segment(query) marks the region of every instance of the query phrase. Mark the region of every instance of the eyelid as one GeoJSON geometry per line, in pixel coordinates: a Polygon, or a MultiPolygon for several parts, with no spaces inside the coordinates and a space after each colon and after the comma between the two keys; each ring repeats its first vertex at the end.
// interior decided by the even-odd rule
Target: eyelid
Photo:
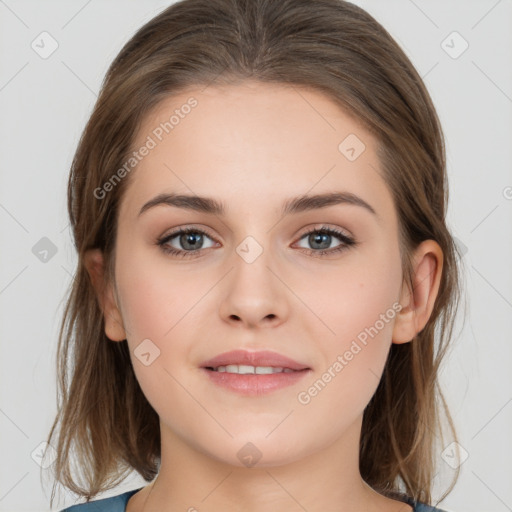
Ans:
{"type": "Polygon", "coordinates": [[[195,231],[206,234],[208,236],[213,240],[217,241],[215,236],[213,236],[209,229],[203,226],[192,224],[186,224],[184,225],[180,225],[173,228],[159,237],[159,239],[164,239],[174,235],[180,234],[182,232],[195,231]]]}
{"type": "Polygon", "coordinates": [[[312,233],[310,232],[325,231],[334,231],[348,238],[353,239],[353,235],[346,229],[338,226],[331,226],[325,223],[318,223],[306,228],[304,228],[305,230],[300,237],[312,233]]]}

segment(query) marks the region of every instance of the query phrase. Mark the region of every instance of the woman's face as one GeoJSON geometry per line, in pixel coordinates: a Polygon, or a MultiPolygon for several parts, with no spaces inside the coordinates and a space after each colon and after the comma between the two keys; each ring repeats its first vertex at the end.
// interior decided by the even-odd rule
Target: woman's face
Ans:
{"type": "Polygon", "coordinates": [[[223,462],[241,466],[252,456],[262,466],[288,463],[328,447],[351,432],[359,431],[362,414],[379,382],[392,341],[402,282],[397,218],[390,192],[380,175],[375,138],[321,93],[299,88],[247,82],[242,85],[191,89],[164,101],[146,117],[133,146],[138,161],[120,205],[116,249],[115,274],[117,301],[137,378],[146,397],[160,417],[163,442],[182,443],[223,462]],[[202,367],[207,360],[232,350],[271,351],[294,360],[307,370],[274,376],[215,374],[202,367]],[[245,392],[216,383],[225,378],[235,386],[248,386],[245,392]],[[176,197],[152,205],[147,203],[163,194],[176,197]],[[278,382],[287,385],[265,391],[261,388],[278,382]],[[222,213],[211,209],[213,203],[224,206],[222,213]],[[318,232],[322,227],[342,234],[318,232]],[[193,230],[189,235],[177,232],[184,228],[193,230]],[[319,198],[299,202],[305,196],[319,198]],[[178,256],[165,250],[180,251],[178,256]]]}

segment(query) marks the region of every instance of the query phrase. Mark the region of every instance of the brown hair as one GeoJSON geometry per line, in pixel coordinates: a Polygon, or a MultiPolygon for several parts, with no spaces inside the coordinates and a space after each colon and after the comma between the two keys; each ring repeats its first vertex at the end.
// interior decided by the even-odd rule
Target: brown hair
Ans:
{"type": "MultiPolygon", "coordinates": [[[[440,414],[443,409],[455,440],[455,429],[437,380],[440,364],[449,346],[460,296],[460,255],[445,221],[448,196],[444,142],[440,123],[428,92],[411,62],[385,29],[363,9],[342,0],[185,0],[175,3],[144,25],[124,46],[107,71],[96,105],[80,140],[72,164],[68,186],[68,210],[79,260],[60,328],[58,351],[58,413],[47,440],[58,451],[53,469],[57,482],[88,499],[119,484],[133,468],[148,482],[156,476],[159,467],[160,437],[158,416],[141,391],[132,368],[126,340],[112,343],[105,335],[103,315],[83,258],[90,248],[101,248],[107,261],[107,277],[112,280],[118,206],[130,176],[123,179],[101,200],[94,194],[129,158],[134,138],[144,116],[164,98],[196,85],[231,84],[246,80],[302,86],[323,92],[377,137],[378,154],[399,218],[400,240],[404,278],[411,284],[411,252],[422,240],[433,239],[440,245],[444,257],[440,287],[432,314],[424,329],[408,344],[392,344],[380,384],[364,412],[360,448],[360,476],[378,492],[391,496],[404,491],[415,499],[430,503],[435,463],[435,438],[441,430],[440,414]]],[[[446,494],[452,490],[459,473],[446,494]]]]}

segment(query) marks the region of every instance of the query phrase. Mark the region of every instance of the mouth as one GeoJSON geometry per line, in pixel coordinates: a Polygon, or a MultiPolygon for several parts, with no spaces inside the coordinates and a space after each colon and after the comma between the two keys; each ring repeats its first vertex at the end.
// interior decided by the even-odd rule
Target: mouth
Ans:
{"type": "Polygon", "coordinates": [[[266,374],[299,371],[307,369],[311,369],[308,365],[298,362],[291,358],[272,351],[259,351],[253,352],[245,350],[236,350],[223,353],[215,357],[202,363],[201,367],[212,371],[243,374],[266,374]]]}
{"type": "Polygon", "coordinates": [[[280,354],[268,351],[253,352],[239,350],[221,354],[210,360],[203,363],[201,368],[213,383],[232,392],[247,396],[263,395],[295,384],[312,371],[310,367],[280,354]]]}
{"type": "Polygon", "coordinates": [[[205,367],[207,370],[224,373],[223,372],[235,374],[248,374],[265,375],[277,373],[290,373],[298,371],[305,371],[303,370],[294,370],[290,368],[263,366],[239,365],[226,365],[228,366],[209,367],[205,367]]]}

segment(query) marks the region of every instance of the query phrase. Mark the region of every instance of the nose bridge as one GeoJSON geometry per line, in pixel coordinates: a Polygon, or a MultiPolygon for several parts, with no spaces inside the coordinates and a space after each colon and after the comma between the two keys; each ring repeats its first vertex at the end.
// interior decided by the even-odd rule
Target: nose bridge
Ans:
{"type": "MultiPolygon", "coordinates": [[[[239,284],[251,288],[245,292],[251,291],[255,294],[266,293],[272,292],[273,287],[270,279],[272,275],[269,268],[272,264],[272,256],[270,247],[269,236],[261,242],[251,235],[247,235],[235,248],[234,254],[232,260],[234,266],[232,279],[232,283],[235,287],[239,284]]],[[[257,237],[261,240],[262,236],[257,237]]]]}
{"type": "Polygon", "coordinates": [[[261,242],[251,235],[247,235],[235,248],[230,264],[233,268],[226,282],[221,300],[220,313],[225,319],[236,319],[251,325],[255,325],[267,319],[283,318],[286,310],[283,286],[270,270],[273,266],[272,262],[274,258],[270,249],[270,236],[260,235],[259,239],[264,238],[261,242]]]}

